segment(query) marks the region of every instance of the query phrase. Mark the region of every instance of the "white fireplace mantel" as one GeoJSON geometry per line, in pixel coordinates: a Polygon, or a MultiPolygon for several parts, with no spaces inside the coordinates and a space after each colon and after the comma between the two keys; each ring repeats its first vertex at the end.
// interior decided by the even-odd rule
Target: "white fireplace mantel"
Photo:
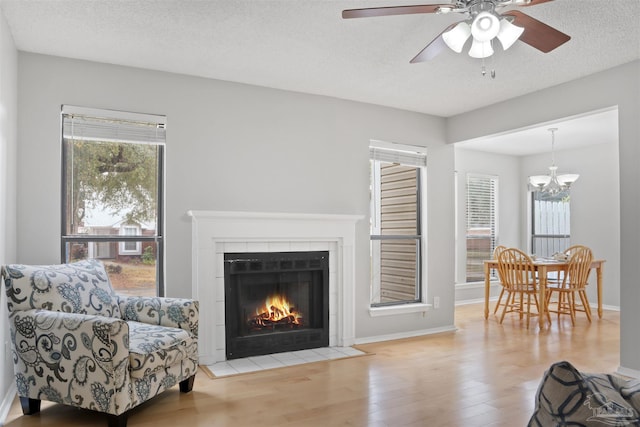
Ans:
{"type": "Polygon", "coordinates": [[[192,296],[200,302],[199,333],[199,351],[200,363],[206,365],[226,360],[224,325],[225,321],[224,302],[224,253],[257,252],[312,251],[323,250],[329,252],[329,346],[349,346],[355,344],[355,223],[365,217],[358,215],[276,213],[214,211],[189,211],[188,215],[192,218],[192,296]]]}

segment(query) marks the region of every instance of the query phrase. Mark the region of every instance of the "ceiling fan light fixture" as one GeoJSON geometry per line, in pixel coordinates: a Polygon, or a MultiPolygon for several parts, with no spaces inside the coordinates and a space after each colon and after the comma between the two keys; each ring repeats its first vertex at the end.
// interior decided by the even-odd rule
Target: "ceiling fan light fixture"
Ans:
{"type": "Polygon", "coordinates": [[[479,41],[474,38],[472,45],[469,51],[469,56],[473,58],[485,58],[489,57],[493,55],[494,51],[492,47],[491,41],[479,41]]]}
{"type": "Polygon", "coordinates": [[[459,22],[455,27],[450,30],[443,33],[442,37],[447,46],[452,50],[457,53],[461,53],[465,43],[471,35],[471,29],[468,23],[464,22],[459,22]]]}
{"type": "Polygon", "coordinates": [[[506,19],[503,18],[500,22],[500,29],[496,37],[500,40],[504,50],[506,50],[510,47],[517,41],[524,31],[524,28],[514,25],[506,19]]]}
{"type": "Polygon", "coordinates": [[[480,42],[488,42],[497,36],[500,30],[500,23],[497,17],[490,13],[485,11],[478,14],[473,21],[471,27],[471,34],[473,35],[474,39],[480,42]]]}

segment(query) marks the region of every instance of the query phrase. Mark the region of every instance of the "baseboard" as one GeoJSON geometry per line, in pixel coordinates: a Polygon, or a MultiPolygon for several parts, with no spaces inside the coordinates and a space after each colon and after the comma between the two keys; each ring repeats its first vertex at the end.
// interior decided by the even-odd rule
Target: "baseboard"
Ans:
{"type": "MultiPolygon", "coordinates": [[[[476,299],[472,299],[462,300],[455,301],[455,307],[459,306],[475,304],[482,303],[484,302],[484,298],[480,298],[476,299]]],[[[490,302],[497,301],[497,296],[493,297],[492,296],[489,300],[490,302]]]]}
{"type": "Polygon", "coordinates": [[[640,379],[640,370],[636,370],[619,366],[616,371],[616,373],[617,373],[624,376],[633,378],[638,379],[640,379]]]}
{"type": "Polygon", "coordinates": [[[445,332],[452,332],[458,329],[453,325],[443,327],[413,331],[391,334],[381,335],[370,337],[359,338],[355,340],[355,345],[361,344],[365,344],[378,342],[395,340],[415,337],[435,334],[445,332]]]}
{"type": "Polygon", "coordinates": [[[17,391],[15,382],[12,381],[11,384],[0,405],[0,426],[4,425],[10,409],[13,402],[15,398],[17,391]]]}

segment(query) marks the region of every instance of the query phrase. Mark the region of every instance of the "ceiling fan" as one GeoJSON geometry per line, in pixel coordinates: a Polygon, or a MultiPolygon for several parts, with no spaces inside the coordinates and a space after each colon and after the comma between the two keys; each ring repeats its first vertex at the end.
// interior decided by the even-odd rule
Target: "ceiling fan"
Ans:
{"type": "Polygon", "coordinates": [[[470,56],[476,58],[485,58],[494,54],[493,41],[496,37],[501,43],[504,50],[508,49],[518,39],[546,54],[570,40],[570,36],[519,11],[510,9],[500,13],[501,10],[510,6],[524,7],[533,6],[554,0],[458,0],[444,4],[416,5],[366,8],[343,10],[342,15],[343,19],[398,15],[432,13],[439,14],[458,13],[467,15],[466,19],[452,24],[443,31],[409,62],[411,63],[424,62],[432,59],[447,46],[459,54],[469,38],[472,38],[472,45],[469,51],[470,56]]]}

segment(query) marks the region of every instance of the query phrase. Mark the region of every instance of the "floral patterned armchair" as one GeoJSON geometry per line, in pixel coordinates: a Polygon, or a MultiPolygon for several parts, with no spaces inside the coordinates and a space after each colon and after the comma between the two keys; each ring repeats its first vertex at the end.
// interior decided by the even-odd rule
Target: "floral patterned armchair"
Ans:
{"type": "Polygon", "coordinates": [[[126,427],[128,411],[178,383],[182,392],[191,392],[198,366],[197,336],[198,332],[198,302],[193,300],[150,297],[125,297],[115,293],[102,263],[93,259],[74,263],[46,266],[6,265],[1,270],[7,296],[15,376],[19,398],[25,416],[39,412],[41,399],[106,413],[109,427],[126,427]]]}

